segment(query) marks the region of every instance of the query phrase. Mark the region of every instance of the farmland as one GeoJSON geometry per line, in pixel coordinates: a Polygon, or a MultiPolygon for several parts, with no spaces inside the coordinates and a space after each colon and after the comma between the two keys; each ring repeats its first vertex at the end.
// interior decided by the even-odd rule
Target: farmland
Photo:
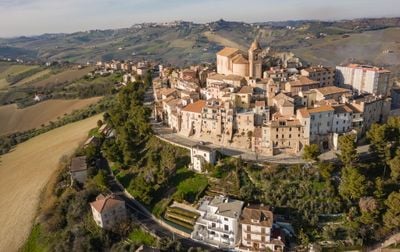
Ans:
{"type": "Polygon", "coordinates": [[[79,100],[78,99],[72,100],[48,100],[23,109],[18,109],[16,104],[13,104],[0,107],[0,121],[2,122],[0,125],[0,135],[21,131],[25,131],[31,129],[41,127],[42,124],[46,124],[74,111],[86,107],[99,101],[100,97],[96,97],[92,98],[79,100]]]}
{"type": "Polygon", "coordinates": [[[70,124],[43,134],[32,139],[17,146],[15,150],[5,155],[1,156],[0,169],[0,223],[2,223],[2,228],[0,231],[0,251],[15,251],[22,245],[29,233],[38,205],[39,197],[42,189],[46,184],[52,173],[56,170],[59,159],[64,155],[71,155],[78,145],[85,140],[88,131],[96,125],[97,120],[101,119],[101,114],[82,121],[70,124]]]}
{"type": "Polygon", "coordinates": [[[7,90],[10,84],[7,80],[8,77],[17,75],[28,71],[39,67],[35,65],[27,65],[13,64],[5,62],[0,62],[0,90],[7,90]]]}
{"type": "Polygon", "coordinates": [[[42,80],[36,81],[31,84],[32,86],[37,87],[45,87],[60,84],[66,83],[70,83],[79,79],[83,77],[91,71],[94,69],[91,67],[85,67],[87,68],[79,69],[68,69],[55,74],[50,75],[49,77],[42,80]]]}

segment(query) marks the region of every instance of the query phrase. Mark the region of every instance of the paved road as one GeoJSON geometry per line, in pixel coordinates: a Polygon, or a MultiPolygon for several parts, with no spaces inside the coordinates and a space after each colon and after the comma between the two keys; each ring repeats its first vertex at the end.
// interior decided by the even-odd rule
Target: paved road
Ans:
{"type": "MultiPolygon", "coordinates": [[[[241,157],[243,160],[255,162],[267,162],[276,163],[289,164],[306,163],[299,156],[283,154],[277,155],[272,157],[268,156],[261,155],[244,149],[240,149],[218,145],[219,144],[207,143],[207,146],[211,147],[218,150],[220,152],[225,155],[237,157],[241,157]]],[[[159,123],[152,122],[152,127],[155,134],[166,140],[185,146],[189,148],[199,143],[199,141],[174,133],[168,128],[159,123]]]]}
{"type": "MultiPolygon", "coordinates": [[[[183,247],[187,249],[191,247],[199,247],[205,249],[209,251],[219,251],[214,248],[209,246],[181,236],[170,231],[155,221],[153,216],[147,212],[142,210],[144,207],[136,200],[129,197],[124,193],[124,189],[116,180],[112,173],[108,173],[107,180],[108,186],[111,192],[121,197],[125,202],[128,209],[138,223],[157,236],[161,238],[167,238],[179,241],[183,247]]],[[[111,170],[109,167],[107,160],[103,159],[99,161],[100,167],[111,170]]]]}
{"type": "MultiPolygon", "coordinates": [[[[253,152],[247,150],[241,149],[235,149],[231,147],[222,146],[217,144],[207,143],[207,145],[211,147],[216,149],[225,155],[239,157],[247,161],[256,162],[266,162],[282,164],[302,164],[306,163],[300,156],[285,154],[281,154],[273,156],[269,156],[257,155],[253,152]]],[[[172,132],[172,130],[164,126],[160,123],[152,122],[152,127],[155,134],[164,139],[190,148],[195,145],[199,143],[199,141],[172,132]]],[[[369,151],[369,145],[363,145],[356,148],[360,157],[364,162],[372,158],[369,151]]],[[[322,153],[319,157],[320,160],[325,161],[338,161],[337,154],[341,152],[333,150],[326,152],[322,153]]]]}

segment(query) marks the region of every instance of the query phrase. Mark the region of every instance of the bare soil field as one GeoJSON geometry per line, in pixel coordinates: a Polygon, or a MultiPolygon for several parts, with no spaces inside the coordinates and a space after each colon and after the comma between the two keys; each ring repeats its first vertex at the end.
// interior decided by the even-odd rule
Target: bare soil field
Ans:
{"type": "Polygon", "coordinates": [[[37,87],[45,87],[51,85],[55,85],[63,83],[67,83],[72,82],[79,79],[83,77],[95,68],[91,67],[85,67],[87,68],[79,69],[69,69],[56,74],[52,75],[45,79],[35,82],[34,82],[30,85],[37,87]]]}
{"type": "Polygon", "coordinates": [[[101,114],[93,117],[55,129],[31,139],[19,145],[12,151],[0,157],[0,247],[0,251],[17,251],[23,244],[29,234],[32,224],[34,220],[41,192],[51,176],[57,170],[59,159],[64,155],[71,155],[81,142],[82,143],[86,139],[88,131],[96,126],[96,122],[103,117],[101,114]]]}
{"type": "Polygon", "coordinates": [[[69,114],[75,110],[81,109],[97,102],[102,98],[100,97],[91,98],[80,100],[81,99],[67,100],[48,100],[23,109],[18,109],[16,104],[13,104],[4,106],[0,106],[0,135],[7,134],[20,131],[24,131],[35,128],[39,128],[42,124],[46,124],[52,121],[56,121],[58,117],[63,117],[65,113],[69,114]]]}

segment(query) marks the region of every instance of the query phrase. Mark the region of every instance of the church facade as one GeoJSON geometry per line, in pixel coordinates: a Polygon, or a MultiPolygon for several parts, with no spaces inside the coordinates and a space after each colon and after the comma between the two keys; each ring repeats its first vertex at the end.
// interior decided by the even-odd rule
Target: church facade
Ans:
{"type": "Polygon", "coordinates": [[[235,48],[226,47],[217,53],[217,73],[225,75],[236,75],[252,79],[262,79],[262,59],[260,55],[262,51],[258,41],[254,41],[251,45],[249,49],[247,54],[240,50],[235,48]]]}

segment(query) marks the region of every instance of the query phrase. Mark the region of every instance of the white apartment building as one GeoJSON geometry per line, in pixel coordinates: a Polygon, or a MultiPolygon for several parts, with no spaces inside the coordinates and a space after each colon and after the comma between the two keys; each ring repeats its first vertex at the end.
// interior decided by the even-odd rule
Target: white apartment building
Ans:
{"type": "Polygon", "coordinates": [[[350,64],[346,66],[336,66],[336,81],[337,85],[342,86],[347,88],[351,88],[359,93],[359,94],[366,93],[385,96],[388,95],[390,87],[390,78],[391,72],[385,69],[376,67],[354,64],[350,64]]]}
{"type": "Polygon", "coordinates": [[[239,220],[244,203],[244,201],[234,200],[224,196],[215,196],[214,198],[210,197],[204,197],[200,202],[200,204],[197,210],[200,215],[196,221],[193,232],[191,234],[191,238],[198,241],[203,242],[216,247],[226,249],[234,249],[240,240],[239,224],[239,220]]]}

